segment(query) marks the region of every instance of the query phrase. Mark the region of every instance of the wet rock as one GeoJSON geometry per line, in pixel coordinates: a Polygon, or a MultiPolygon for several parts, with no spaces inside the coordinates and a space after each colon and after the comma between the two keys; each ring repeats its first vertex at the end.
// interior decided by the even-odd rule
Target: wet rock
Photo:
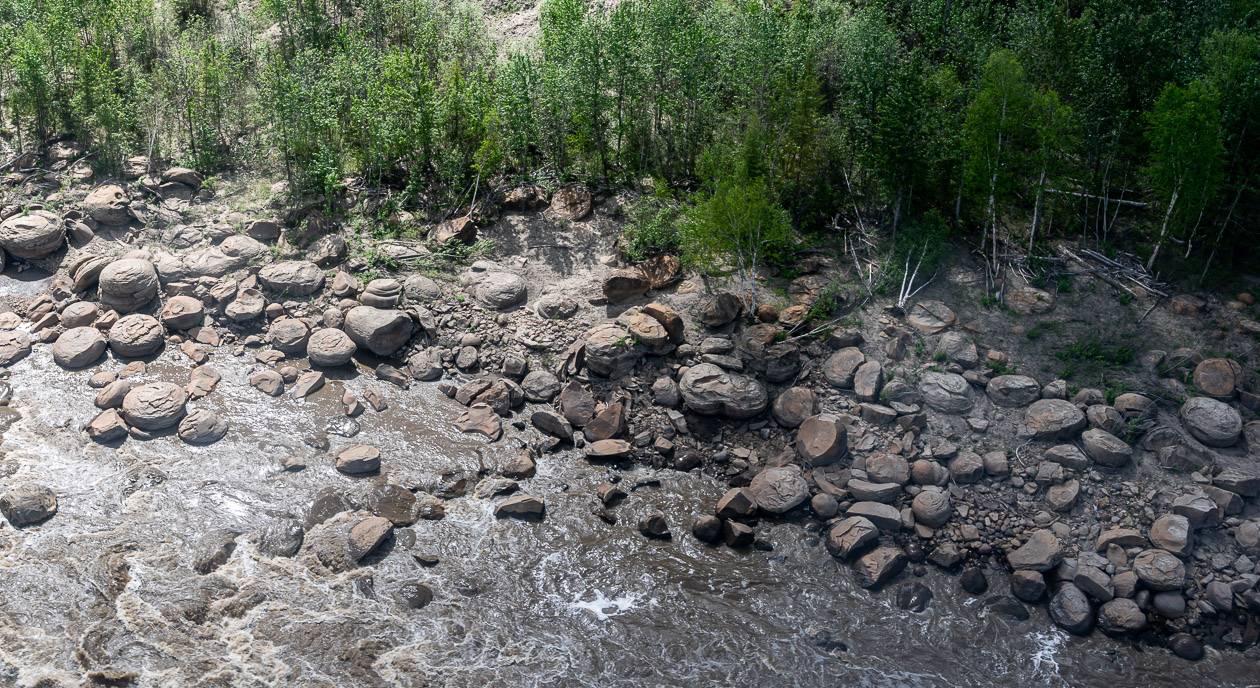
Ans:
{"type": "Polygon", "coordinates": [[[748,488],[759,508],[767,513],[778,514],[784,513],[805,502],[809,497],[809,486],[797,467],[771,467],[762,470],[750,482],[748,488]]]}
{"type": "Polygon", "coordinates": [[[381,309],[368,306],[359,306],[349,310],[345,317],[344,330],[357,346],[367,349],[378,356],[389,356],[395,353],[409,341],[413,333],[414,323],[403,311],[381,309]]]}
{"type": "Polygon", "coordinates": [[[722,521],[718,518],[712,515],[705,514],[696,517],[692,524],[691,530],[694,537],[698,540],[705,543],[712,544],[716,543],[722,535],[722,521]]]}
{"type": "Polygon", "coordinates": [[[284,381],[282,377],[278,372],[271,370],[262,370],[252,374],[249,378],[249,384],[265,394],[275,397],[280,395],[284,390],[284,381]]]}
{"type": "Polygon", "coordinates": [[[584,436],[588,442],[593,442],[617,437],[625,433],[628,421],[629,410],[626,401],[618,401],[610,402],[602,409],[595,416],[583,429],[584,436]]]}
{"type": "Polygon", "coordinates": [[[136,358],[152,355],[163,347],[165,332],[161,324],[153,317],[141,314],[132,314],[120,318],[109,330],[108,346],[116,356],[124,358],[136,358]]]}
{"type": "Polygon", "coordinates": [[[858,557],[852,566],[859,585],[864,588],[878,588],[895,578],[905,567],[908,561],[904,552],[901,548],[894,545],[882,545],[858,557]]]}
{"type": "Polygon", "coordinates": [[[433,590],[426,584],[419,581],[409,581],[404,583],[400,586],[397,594],[400,601],[406,608],[414,610],[419,610],[429,605],[433,599],[433,590]]]}
{"type": "Polygon", "coordinates": [[[165,429],[176,425],[184,415],[187,397],[183,387],[167,382],[155,382],[134,387],[125,397],[122,406],[122,414],[128,424],[146,431],[155,431],[165,429]]]}
{"type": "Polygon", "coordinates": [[[288,355],[300,355],[306,352],[310,329],[305,322],[299,319],[290,317],[280,317],[273,321],[268,328],[267,339],[274,348],[288,355]]]}
{"type": "Polygon", "coordinates": [[[896,594],[895,601],[898,608],[916,613],[920,613],[926,610],[933,598],[933,592],[925,585],[917,581],[899,587],[896,594]]]}
{"type": "Polygon", "coordinates": [[[227,529],[216,529],[202,535],[194,546],[192,567],[195,572],[205,575],[214,571],[226,563],[235,549],[238,533],[227,529]]]}
{"type": "Polygon", "coordinates": [[[965,591],[973,595],[978,595],[983,594],[989,589],[988,581],[982,570],[976,567],[969,567],[965,569],[960,577],[960,587],[965,591]]]}
{"type": "Polygon", "coordinates": [[[1228,447],[1236,444],[1242,431],[1242,421],[1239,412],[1229,405],[1217,400],[1206,397],[1194,397],[1184,403],[1180,410],[1180,416],[1187,429],[1198,440],[1211,447],[1228,447]]]}
{"type": "Polygon", "coordinates": [[[381,463],[380,458],[380,450],[374,446],[366,445],[353,445],[339,452],[336,458],[335,467],[338,471],[348,475],[358,475],[374,473],[379,471],[381,463]]]}
{"type": "Polygon", "coordinates": [[[1178,619],[1184,617],[1187,611],[1187,605],[1185,597],[1179,592],[1171,591],[1156,592],[1152,597],[1152,605],[1156,613],[1167,619],[1178,619]]]}
{"type": "Polygon", "coordinates": [[[58,337],[52,348],[53,360],[61,367],[69,369],[79,369],[95,363],[103,354],[107,347],[107,343],[103,335],[95,327],[73,327],[58,337]]]}
{"type": "Polygon", "coordinates": [[[548,435],[564,441],[570,441],[573,436],[573,427],[563,416],[548,410],[538,410],[531,415],[531,423],[538,429],[548,435]]]}
{"type": "Polygon", "coordinates": [[[819,414],[807,418],[801,423],[797,433],[795,447],[798,454],[806,463],[816,466],[825,466],[836,462],[848,454],[847,431],[839,417],[829,414],[819,414]]]}
{"type": "Polygon", "coordinates": [[[1115,468],[1123,467],[1129,463],[1132,457],[1132,448],[1122,440],[1101,429],[1095,428],[1084,431],[1081,436],[1081,442],[1086,454],[1098,464],[1106,467],[1115,468]]]}
{"type": "Polygon", "coordinates": [[[495,514],[496,518],[510,517],[528,519],[542,518],[545,514],[545,503],[543,498],[526,494],[518,494],[509,497],[497,504],[495,508],[495,514]]]}
{"type": "Polygon", "coordinates": [[[584,453],[586,458],[591,461],[615,461],[627,458],[633,453],[633,447],[628,441],[617,439],[605,439],[590,443],[585,449],[584,453]]]}
{"type": "Polygon", "coordinates": [[[931,408],[942,413],[954,415],[959,415],[971,410],[974,403],[969,383],[959,374],[928,372],[921,376],[918,389],[925,403],[931,408]]]}
{"type": "Polygon", "coordinates": [[[526,301],[527,297],[527,284],[522,277],[513,273],[498,271],[489,271],[478,277],[472,288],[472,294],[477,301],[490,308],[500,310],[511,308],[526,301]]]}
{"type": "Polygon", "coordinates": [[[267,556],[289,558],[297,554],[303,542],[305,533],[300,522],[295,519],[286,519],[270,522],[258,535],[258,550],[267,556]]]}
{"type": "Polygon", "coordinates": [[[704,415],[720,415],[734,419],[744,419],[758,415],[766,408],[768,400],[765,387],[755,379],[724,370],[710,363],[703,363],[692,367],[684,374],[680,382],[680,389],[685,404],[691,411],[704,415]]]}
{"type": "Polygon", "coordinates": [[[368,495],[365,502],[365,506],[376,515],[386,518],[396,526],[405,526],[416,522],[416,507],[417,501],[415,495],[404,487],[390,483],[375,487],[368,495]]]}
{"type": "Polygon", "coordinates": [[[1031,431],[1035,439],[1044,441],[1069,440],[1087,426],[1084,414],[1073,404],[1065,400],[1057,399],[1040,399],[1027,408],[1024,422],[1031,431]]]}
{"type": "Polygon", "coordinates": [[[217,413],[209,409],[194,409],[179,422],[177,433],[181,440],[189,444],[198,445],[207,445],[218,441],[226,435],[228,428],[227,422],[217,413]]]}
{"type": "Polygon", "coordinates": [[[1008,563],[1017,570],[1023,569],[1044,572],[1054,569],[1063,560],[1063,553],[1062,544],[1052,531],[1045,529],[1040,529],[1033,532],[1025,544],[1007,555],[1008,563]]]}
{"type": "Polygon", "coordinates": [[[991,379],[986,388],[987,396],[994,405],[1002,407],[1022,407],[1031,404],[1039,399],[1041,395],[1041,387],[1036,380],[1030,377],[1019,375],[1001,375],[991,379]]]}
{"type": "Polygon", "coordinates": [[[900,510],[888,504],[870,501],[859,501],[850,506],[845,515],[851,517],[860,517],[873,524],[882,531],[897,532],[902,528],[902,522],[900,510]]]}
{"type": "Polygon", "coordinates": [[[1038,603],[1045,594],[1047,588],[1044,577],[1040,572],[1029,570],[1018,570],[1011,573],[1010,586],[1012,595],[1020,600],[1030,603],[1038,603]]]}
{"type": "Polygon", "coordinates": [[[357,351],[357,346],[350,336],[341,330],[329,328],[317,329],[306,340],[306,353],[312,365],[323,367],[337,367],[347,365],[357,351]]]}
{"type": "Polygon", "coordinates": [[[152,263],[148,260],[134,258],[118,260],[110,263],[101,270],[98,280],[98,294],[102,304],[121,313],[128,313],[141,309],[157,297],[160,286],[157,273],[152,263]]]}
{"type": "Polygon", "coordinates": [[[310,395],[322,388],[325,383],[325,377],[322,372],[314,371],[308,371],[299,375],[293,387],[293,391],[294,397],[301,399],[310,395]]]}
{"type": "Polygon", "coordinates": [[[168,329],[174,331],[181,331],[202,325],[205,318],[204,304],[199,300],[190,296],[182,295],[176,295],[166,300],[159,316],[160,322],[168,329]]]}
{"type": "Polygon", "coordinates": [[[652,510],[643,515],[638,522],[638,528],[641,534],[647,537],[655,539],[669,539],[672,535],[669,528],[668,522],[663,512],[656,510],[652,510]]]}
{"type": "Polygon", "coordinates": [[[126,436],[128,432],[127,427],[118,411],[114,409],[108,409],[94,417],[88,424],[85,429],[90,439],[100,443],[107,443],[119,440],[126,436]]]}
{"type": "Polygon", "coordinates": [[[1183,587],[1186,573],[1184,565],[1177,557],[1166,551],[1159,549],[1148,549],[1139,553],[1134,559],[1132,565],[1133,570],[1138,576],[1140,580],[1153,590],[1175,590],[1183,587]]]}
{"type": "Polygon", "coordinates": [[[58,511],[58,501],[54,492],[49,488],[36,483],[24,483],[10,487],[0,498],[0,511],[12,527],[20,528],[40,523],[52,517],[58,511]]]}
{"type": "Polygon", "coordinates": [[[1174,514],[1166,514],[1156,519],[1150,527],[1149,536],[1150,541],[1156,547],[1180,556],[1188,556],[1193,548],[1193,531],[1189,519],[1183,516],[1174,514]]]}
{"type": "Polygon", "coordinates": [[[1071,633],[1078,635],[1087,635],[1093,626],[1094,614],[1088,599],[1082,591],[1071,583],[1063,583],[1050,601],[1049,612],[1052,619],[1058,626],[1071,633]]]}
{"type": "Polygon", "coordinates": [[[940,301],[932,300],[917,302],[910,310],[907,316],[907,323],[924,335],[930,335],[937,334],[953,326],[957,321],[957,316],[950,308],[940,301]]]}
{"type": "Polygon", "coordinates": [[[486,403],[476,403],[471,406],[455,420],[455,426],[463,432],[480,434],[492,441],[497,441],[502,435],[502,423],[498,414],[486,403]]]}
{"type": "Polygon", "coordinates": [[[258,281],[268,290],[284,295],[297,297],[308,296],[320,290],[324,283],[325,277],[320,267],[314,263],[305,261],[285,261],[264,266],[258,273],[258,281]]]}
{"type": "Polygon", "coordinates": [[[717,328],[727,325],[740,316],[744,309],[743,301],[736,295],[730,292],[720,292],[708,298],[702,303],[699,314],[701,322],[708,328],[717,328]]]}
{"type": "Polygon", "coordinates": [[[715,508],[716,515],[722,519],[749,519],[757,512],[757,504],[752,491],[746,488],[731,488],[718,501],[715,508]]]}
{"type": "Polygon", "coordinates": [[[44,258],[59,250],[65,244],[65,227],[60,217],[50,211],[37,210],[27,214],[14,215],[0,223],[0,248],[9,255],[24,259],[32,260],[44,258]]]}
{"type": "Polygon", "coordinates": [[[7,367],[26,357],[31,352],[31,341],[29,335],[24,331],[12,329],[13,330],[0,330],[0,366],[7,367]]]}
{"type": "Polygon", "coordinates": [[[386,518],[375,516],[371,516],[357,521],[349,530],[347,542],[349,556],[352,560],[357,561],[362,559],[376,549],[393,532],[393,524],[386,518]]]}
{"type": "Polygon", "coordinates": [[[869,520],[860,516],[850,516],[831,527],[826,537],[826,547],[833,556],[846,560],[862,551],[879,540],[879,528],[869,520]]]}
{"type": "Polygon", "coordinates": [[[1119,635],[1141,632],[1147,625],[1145,615],[1133,600],[1125,598],[1117,598],[1105,603],[1099,608],[1097,620],[1098,628],[1109,635],[1119,635]]]}
{"type": "Polygon", "coordinates": [[[932,528],[939,528],[947,522],[952,514],[952,509],[949,496],[945,493],[934,490],[926,489],[915,496],[912,502],[912,509],[916,522],[932,528]]]}
{"type": "Polygon", "coordinates": [[[1225,400],[1233,398],[1242,385],[1244,378],[1244,372],[1242,366],[1234,360],[1222,358],[1210,358],[1202,361],[1195,368],[1193,375],[1194,387],[1207,396],[1225,400]]]}
{"type": "Polygon", "coordinates": [[[1172,635],[1167,641],[1169,649],[1177,656],[1188,661],[1199,661],[1205,656],[1203,644],[1198,640],[1189,634],[1184,632],[1172,635]]]}

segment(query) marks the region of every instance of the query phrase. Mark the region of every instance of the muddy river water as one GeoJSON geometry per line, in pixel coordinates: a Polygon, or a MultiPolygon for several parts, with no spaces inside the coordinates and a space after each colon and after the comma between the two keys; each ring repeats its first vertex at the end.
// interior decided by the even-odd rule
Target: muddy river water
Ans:
{"type": "MultiPolygon", "coordinates": [[[[108,447],[91,443],[79,428],[96,413],[87,379],[96,370],[122,368],[114,359],[82,373],[56,368],[47,346],[37,344],[32,354],[11,367],[12,402],[4,415],[0,486],[34,480],[56,491],[61,509],[49,522],[19,530],[0,525],[0,686],[79,686],[87,675],[127,677],[137,686],[1145,686],[1242,686],[1260,682],[1257,658],[1210,650],[1204,662],[1187,663],[1165,652],[1099,637],[1073,638],[1056,629],[1039,607],[1022,623],[994,611],[984,600],[1006,590],[997,575],[990,596],[973,597],[959,593],[956,579],[933,572],[917,579],[908,574],[884,592],[867,593],[828,555],[816,532],[795,521],[770,527],[771,551],[706,548],[686,532],[692,516],[710,507],[723,486],[706,476],[640,469],[623,474],[624,483],[640,486],[615,510],[620,522],[611,526],[592,515],[594,489],[609,473],[572,453],[546,455],[522,488],[547,499],[544,521],[495,520],[492,501],[472,495],[477,471],[520,447],[510,435],[495,445],[456,432],[449,423],[459,407],[425,383],[404,391],[362,376],[340,376],[307,401],[264,396],[246,382],[257,365],[223,347],[210,360],[224,377],[212,395],[191,403],[219,410],[232,426],[225,440],[194,448],[171,436],[108,447]],[[289,519],[301,520],[319,491],[332,487],[362,495],[384,480],[415,489],[437,489],[461,473],[470,478],[469,494],[446,501],[446,518],[401,528],[356,570],[338,574],[314,571],[302,559],[263,555],[251,534],[289,519]],[[339,401],[344,388],[361,393],[368,384],[384,391],[390,408],[358,417],[361,431],[353,440],[330,434],[332,448],[365,441],[382,450],[382,475],[355,479],[335,472],[330,453],[310,449],[301,440],[345,419],[339,401]],[[225,564],[207,576],[193,571],[198,539],[215,528],[240,531],[239,544],[225,564]],[[639,514],[654,507],[664,510],[676,535],[672,541],[647,540],[634,528],[639,514]],[[894,604],[897,588],[918,580],[936,593],[922,613],[901,610],[894,604]],[[433,603],[416,610],[398,602],[401,587],[419,581],[433,588],[433,603]],[[279,459],[294,453],[306,458],[306,470],[285,471],[279,459]],[[438,564],[422,567],[413,554],[437,556],[438,564]]],[[[191,364],[170,346],[140,378],[186,382],[191,364]]],[[[10,298],[37,291],[40,284],[0,278],[0,295],[10,298]]]]}

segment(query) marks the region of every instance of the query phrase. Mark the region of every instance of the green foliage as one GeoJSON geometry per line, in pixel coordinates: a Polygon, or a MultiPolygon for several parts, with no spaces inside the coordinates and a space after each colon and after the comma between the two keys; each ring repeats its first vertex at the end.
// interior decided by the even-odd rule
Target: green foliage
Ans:
{"type": "Polygon", "coordinates": [[[1055,353],[1055,357],[1064,362],[1090,362],[1103,364],[1109,366],[1125,366],[1132,362],[1135,356],[1133,349],[1125,345],[1113,346],[1107,345],[1096,339],[1087,339],[1073,342],[1055,353]]]}
{"type": "Polygon", "coordinates": [[[622,233],[621,250],[624,256],[631,261],[640,262],[652,256],[676,252],[679,246],[678,225],[684,209],[665,193],[659,192],[655,195],[641,199],[630,209],[629,220],[622,233]]]}

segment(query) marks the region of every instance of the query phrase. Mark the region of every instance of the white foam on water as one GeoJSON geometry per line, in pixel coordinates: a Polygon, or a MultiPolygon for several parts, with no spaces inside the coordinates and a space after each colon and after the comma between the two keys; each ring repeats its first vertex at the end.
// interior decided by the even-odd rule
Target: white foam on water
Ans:
{"type": "Polygon", "coordinates": [[[602,591],[596,590],[594,594],[595,598],[588,601],[581,600],[582,595],[575,596],[574,601],[569,604],[570,609],[577,611],[583,610],[592,614],[600,621],[605,621],[611,618],[625,613],[638,607],[643,594],[639,593],[631,593],[609,599],[602,591]]]}
{"type": "Polygon", "coordinates": [[[1058,678],[1060,668],[1056,657],[1059,650],[1067,640],[1066,634],[1056,629],[1032,633],[1030,637],[1037,649],[1030,657],[1035,674],[1052,678],[1058,678]]]}

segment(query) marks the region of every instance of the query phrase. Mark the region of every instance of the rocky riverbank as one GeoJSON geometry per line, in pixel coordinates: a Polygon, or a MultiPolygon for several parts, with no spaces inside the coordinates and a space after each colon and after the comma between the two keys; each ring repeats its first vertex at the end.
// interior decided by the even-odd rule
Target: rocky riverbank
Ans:
{"type": "MultiPolygon", "coordinates": [[[[711,547],[772,550],[769,527],[788,522],[815,533],[862,587],[876,589],[926,573],[929,566],[960,574],[957,585],[1012,620],[1029,619],[1029,605],[1046,605],[1052,622],[1072,634],[1106,633],[1164,647],[1183,659],[1200,659],[1206,645],[1228,653],[1254,646],[1260,603],[1260,433],[1254,300],[1246,293],[1223,305],[1184,295],[1151,307],[1170,332],[1216,324],[1236,358],[1208,354],[1206,347],[1158,348],[1169,336],[1132,344],[1141,355],[1124,388],[1074,388],[1067,380],[1022,374],[1021,353],[980,321],[1048,318],[1057,308],[1055,295],[1029,285],[1013,289],[999,314],[968,319],[944,288],[902,310],[869,303],[846,321],[801,328],[817,299],[845,273],[825,259],[809,257],[781,296],[751,312],[739,293],[705,289],[668,256],[635,267],[605,265],[618,199],[593,197],[585,189],[513,189],[462,218],[434,224],[430,236],[458,243],[496,237],[499,252],[444,274],[402,270],[409,260],[432,256],[432,243],[371,239],[311,208],[293,208],[277,187],[268,201],[236,207],[192,170],[174,168],[150,177],[148,161],[132,161],[130,179],[96,185],[66,164],[78,156],[71,146],[18,167],[0,228],[8,276],[41,270],[52,275],[48,288],[0,313],[0,363],[16,378],[34,347],[47,347],[61,369],[92,372],[82,392],[99,411],[81,420],[86,437],[111,449],[164,438],[210,447],[231,432],[232,415],[210,404],[222,377],[215,361],[245,362],[256,395],[296,400],[337,397],[318,427],[265,459],[290,472],[319,461],[374,484],[362,502],[330,489],[310,504],[303,519],[248,536],[264,553],[335,573],[369,566],[397,528],[445,515],[449,501],[470,492],[494,501],[495,517],[545,521],[552,487],[532,481],[540,462],[572,449],[606,469],[605,480],[590,488],[591,517],[660,540],[697,540],[711,547]],[[430,384],[465,408],[448,423],[498,449],[475,473],[423,485],[394,482],[391,454],[362,429],[365,414],[391,414],[390,389],[430,384]],[[639,484],[620,477],[637,465],[708,474],[728,483],[730,490],[683,522],[656,508],[625,519],[617,507],[639,484]],[[176,350],[183,379],[153,379],[146,367],[176,350]],[[379,254],[401,269],[384,275],[365,256],[379,254]],[[374,377],[355,392],[345,380],[374,377]]],[[[0,509],[19,536],[57,518],[58,494],[30,471],[6,479],[0,509]]],[[[207,576],[230,560],[244,533],[212,529],[200,535],[194,571],[207,576]]],[[[894,601],[920,611],[932,601],[921,586],[901,585],[894,601]]],[[[409,598],[421,608],[433,592],[418,583],[409,598]]]]}

